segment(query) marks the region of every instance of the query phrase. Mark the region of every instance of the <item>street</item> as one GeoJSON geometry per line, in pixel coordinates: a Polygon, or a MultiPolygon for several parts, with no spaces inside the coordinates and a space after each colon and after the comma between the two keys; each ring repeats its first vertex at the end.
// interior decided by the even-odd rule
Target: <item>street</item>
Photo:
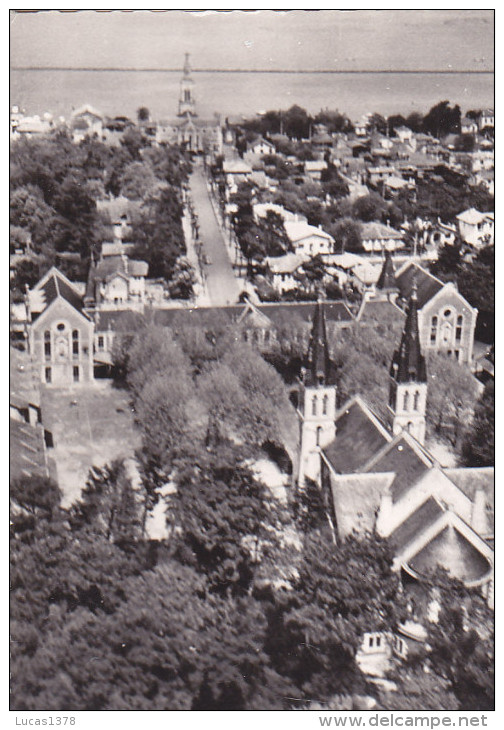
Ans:
{"type": "Polygon", "coordinates": [[[189,180],[192,199],[195,212],[198,217],[200,239],[202,243],[202,260],[209,263],[203,264],[209,301],[212,306],[219,306],[236,303],[240,292],[239,282],[235,276],[224,240],[211,203],[202,166],[196,163],[189,180]]]}

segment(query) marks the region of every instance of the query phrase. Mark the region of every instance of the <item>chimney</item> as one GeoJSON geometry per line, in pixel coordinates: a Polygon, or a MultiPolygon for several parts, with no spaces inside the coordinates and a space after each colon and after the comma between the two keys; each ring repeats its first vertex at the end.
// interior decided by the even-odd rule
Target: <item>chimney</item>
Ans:
{"type": "Polygon", "coordinates": [[[474,494],[474,498],[472,503],[471,516],[471,527],[480,535],[484,535],[488,533],[489,529],[486,511],[486,496],[484,490],[480,488],[477,488],[474,494]]]}

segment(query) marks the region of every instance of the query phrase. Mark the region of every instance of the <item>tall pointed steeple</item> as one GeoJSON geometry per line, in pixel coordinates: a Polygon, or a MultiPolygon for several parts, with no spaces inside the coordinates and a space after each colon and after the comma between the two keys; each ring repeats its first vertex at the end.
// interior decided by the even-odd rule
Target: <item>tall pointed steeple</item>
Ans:
{"type": "Polygon", "coordinates": [[[425,438],[425,421],[427,394],[427,377],[425,359],[421,352],[418,323],[416,280],[414,282],[405,324],[399,348],[394,354],[390,371],[390,389],[388,409],[390,423],[394,436],[405,429],[423,445],[425,438]]]}
{"type": "Polygon", "coordinates": [[[394,354],[390,375],[399,383],[413,382],[422,383],[427,381],[426,372],[425,359],[421,352],[418,323],[417,294],[417,290],[416,281],[414,281],[408,311],[399,349],[394,354]]]}
{"type": "Polygon", "coordinates": [[[319,299],[315,308],[309,346],[304,370],[300,383],[298,414],[300,422],[300,456],[298,485],[302,487],[307,477],[319,482],[321,473],[321,462],[320,449],[326,446],[334,440],[335,434],[336,388],[327,339],[324,305],[319,299]]]}
{"type": "Polygon", "coordinates": [[[178,115],[182,117],[192,116],[196,116],[194,92],[194,82],[191,76],[191,69],[189,59],[189,53],[186,52],[183,70],[183,75],[180,84],[179,106],[178,115]]]}
{"type": "Polygon", "coordinates": [[[308,386],[321,385],[328,385],[333,384],[332,376],[333,377],[327,337],[324,306],[323,300],[318,299],[314,314],[307,358],[307,364],[304,382],[308,386]]]}
{"type": "Polygon", "coordinates": [[[383,265],[376,287],[381,290],[393,289],[397,289],[397,284],[395,278],[395,268],[390,250],[386,250],[385,259],[383,265]]]}

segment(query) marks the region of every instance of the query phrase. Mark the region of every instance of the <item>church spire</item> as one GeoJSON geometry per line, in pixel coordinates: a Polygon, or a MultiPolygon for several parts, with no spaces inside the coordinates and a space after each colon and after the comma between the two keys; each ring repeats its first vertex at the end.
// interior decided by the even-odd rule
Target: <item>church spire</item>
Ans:
{"type": "Polygon", "coordinates": [[[417,285],[414,279],[408,311],[399,349],[394,354],[390,374],[397,383],[403,383],[412,382],[423,383],[427,381],[426,372],[425,359],[421,352],[418,323],[417,285]]]}
{"type": "Polygon", "coordinates": [[[182,78],[180,82],[179,108],[178,112],[178,116],[181,117],[196,116],[194,92],[194,83],[191,75],[191,71],[189,59],[189,53],[185,53],[185,58],[182,78]]]}
{"type": "Polygon", "coordinates": [[[307,358],[307,366],[304,381],[306,385],[327,385],[332,384],[332,371],[327,338],[324,305],[320,298],[317,302],[314,314],[307,358]]]}
{"type": "Polygon", "coordinates": [[[191,69],[189,59],[190,55],[189,53],[185,53],[185,58],[183,70],[185,78],[190,76],[191,69]]]}
{"type": "Polygon", "coordinates": [[[395,269],[390,250],[386,250],[385,259],[383,265],[377,284],[377,288],[381,290],[388,289],[397,289],[397,284],[395,278],[395,269]]]}

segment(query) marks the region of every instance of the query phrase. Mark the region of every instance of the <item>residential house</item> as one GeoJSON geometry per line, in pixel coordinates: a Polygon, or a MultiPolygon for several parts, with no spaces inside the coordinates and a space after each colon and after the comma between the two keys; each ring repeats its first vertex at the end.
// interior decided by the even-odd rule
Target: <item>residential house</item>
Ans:
{"type": "Polygon", "coordinates": [[[494,212],[489,212],[481,213],[472,207],[456,216],[458,223],[460,238],[465,242],[477,248],[487,245],[492,245],[494,242],[494,212]]]}
{"type": "Polygon", "coordinates": [[[394,167],[384,166],[370,166],[367,171],[367,183],[375,187],[391,178],[397,177],[397,171],[394,167]]]}
{"type": "Polygon", "coordinates": [[[299,279],[295,276],[302,269],[302,265],[310,258],[304,254],[298,254],[290,252],[282,256],[265,258],[264,262],[269,272],[273,288],[281,294],[299,288],[300,284],[299,279]]]}
{"type": "Polygon", "coordinates": [[[494,128],[495,123],[494,110],[487,109],[482,111],[479,116],[478,122],[479,130],[482,130],[486,128],[494,128]]]}
{"type": "Polygon", "coordinates": [[[248,180],[252,174],[252,168],[244,160],[238,159],[232,160],[223,160],[223,172],[225,176],[228,189],[230,193],[235,192],[239,183],[248,180]]]}
{"type": "Polygon", "coordinates": [[[467,117],[463,117],[460,122],[461,129],[461,133],[467,135],[476,135],[478,132],[478,123],[474,120],[467,117]]]}
{"type": "Polygon", "coordinates": [[[130,307],[142,310],[145,299],[145,280],[148,273],[148,264],[143,261],[130,259],[128,253],[132,245],[124,244],[120,241],[103,243],[100,260],[90,267],[84,300],[86,307],[90,309],[131,306],[130,307]]]}
{"type": "Polygon", "coordinates": [[[75,143],[80,143],[84,138],[96,135],[101,139],[103,134],[104,124],[104,116],[97,110],[89,104],[85,104],[72,112],[70,122],[70,129],[72,133],[72,138],[75,143]]]}
{"type": "Polygon", "coordinates": [[[492,545],[494,530],[493,520],[494,480],[493,468],[444,468],[425,447],[425,418],[428,383],[426,366],[420,343],[416,292],[412,291],[400,344],[392,358],[387,422],[383,422],[358,395],[337,409],[335,374],[329,351],[323,302],[316,305],[305,368],[299,382],[298,415],[300,426],[299,474],[298,483],[302,489],[308,477],[320,485],[328,510],[333,516],[333,532],[336,542],[350,535],[365,535],[374,531],[388,540],[394,552],[393,568],[421,586],[435,567],[442,567],[468,587],[478,589],[493,606],[494,559],[492,545]]]}
{"type": "Polygon", "coordinates": [[[296,254],[307,254],[310,258],[322,254],[328,254],[333,252],[334,240],[332,236],[324,231],[321,227],[315,227],[303,221],[285,221],[284,226],[296,254]]]}
{"type": "Polygon", "coordinates": [[[415,183],[404,179],[395,175],[392,175],[385,180],[383,184],[384,196],[387,197],[392,198],[398,195],[402,190],[409,189],[415,187],[415,183]]]}
{"type": "Polygon", "coordinates": [[[262,218],[266,217],[267,213],[271,211],[278,215],[286,222],[307,222],[306,217],[299,213],[294,213],[275,203],[268,202],[266,203],[258,203],[253,205],[253,214],[257,223],[262,218]]]}
{"type": "Polygon", "coordinates": [[[416,148],[416,140],[414,134],[412,130],[405,126],[400,126],[395,129],[395,133],[397,137],[401,143],[407,143],[412,146],[416,148]]]}
{"type": "Polygon", "coordinates": [[[84,309],[84,301],[75,285],[53,266],[38,283],[27,294],[26,300],[27,314],[27,335],[28,349],[36,365],[40,382],[46,385],[59,387],[92,382],[94,378],[93,361],[94,322],[84,309]]]}
{"type": "Polygon", "coordinates": [[[307,177],[315,181],[320,181],[323,173],[327,168],[327,162],[324,160],[306,160],[304,163],[304,171],[307,177]]]}
{"type": "Polygon", "coordinates": [[[403,234],[390,226],[377,222],[366,222],[361,224],[361,233],[362,247],[366,253],[382,252],[387,250],[394,251],[404,247],[403,234]]]}

